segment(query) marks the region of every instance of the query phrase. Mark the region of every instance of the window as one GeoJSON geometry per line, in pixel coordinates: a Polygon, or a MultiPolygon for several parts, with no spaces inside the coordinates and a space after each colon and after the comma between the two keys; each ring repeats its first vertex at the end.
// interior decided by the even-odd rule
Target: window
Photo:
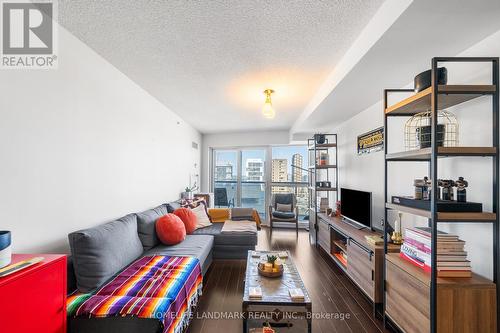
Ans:
{"type": "Polygon", "coordinates": [[[227,207],[234,206],[237,194],[238,164],[238,151],[227,151],[214,151],[214,196],[215,206],[223,206],[227,207]]]}
{"type": "Polygon", "coordinates": [[[214,172],[213,179],[214,203],[216,207],[242,207],[255,208],[263,218],[265,218],[266,206],[266,149],[260,149],[214,150],[213,157],[214,164],[213,168],[214,172]]]}
{"type": "Polygon", "coordinates": [[[278,146],[255,148],[214,149],[212,157],[212,190],[215,195],[215,207],[247,207],[256,209],[264,220],[267,216],[267,209],[269,205],[272,193],[292,193],[296,194],[299,211],[299,219],[302,220],[308,216],[308,202],[309,198],[308,187],[308,180],[309,179],[307,145],[295,145],[293,146],[278,146]]]}
{"type": "Polygon", "coordinates": [[[308,184],[309,177],[308,164],[308,159],[307,146],[298,145],[296,146],[278,146],[272,147],[271,176],[271,193],[295,193],[297,200],[297,205],[299,209],[299,219],[304,219],[308,214],[308,203],[309,199],[308,184]]]}

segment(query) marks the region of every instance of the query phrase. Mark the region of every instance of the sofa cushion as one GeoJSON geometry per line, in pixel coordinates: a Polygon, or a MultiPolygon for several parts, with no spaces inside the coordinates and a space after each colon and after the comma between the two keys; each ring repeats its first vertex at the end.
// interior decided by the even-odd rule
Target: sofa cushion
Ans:
{"type": "Polygon", "coordinates": [[[209,216],[212,222],[213,223],[217,223],[224,222],[230,218],[230,209],[228,208],[210,208],[208,211],[209,216]]]}
{"type": "Polygon", "coordinates": [[[179,202],[170,202],[166,204],[169,213],[173,213],[176,209],[180,208],[181,206],[179,202]]]}
{"type": "Polygon", "coordinates": [[[74,232],[68,235],[72,256],[73,256],[74,268],[77,281],[77,286],[80,292],[89,292],[97,288],[136,259],[142,255],[143,248],[137,232],[137,219],[135,214],[131,214],[117,220],[96,227],[74,232]]]}
{"type": "Polygon", "coordinates": [[[163,255],[168,256],[193,256],[199,259],[204,274],[207,270],[212,260],[212,249],[214,242],[214,237],[209,235],[187,235],[185,240],[178,244],[171,246],[161,244],[145,252],[143,256],[163,255]]]}
{"type": "Polygon", "coordinates": [[[198,205],[198,206],[191,209],[192,211],[196,216],[197,220],[196,229],[197,229],[209,226],[212,224],[208,215],[206,209],[204,205],[198,205]]]}
{"type": "Polygon", "coordinates": [[[169,213],[159,218],[156,223],[156,230],[158,237],[163,244],[168,245],[175,245],[185,240],[186,234],[186,230],[185,226],[183,222],[177,215],[169,213]]]}
{"type": "Polygon", "coordinates": [[[292,211],[292,205],[290,204],[282,204],[278,203],[276,204],[277,206],[277,211],[290,212],[292,211]]]}
{"type": "Polygon", "coordinates": [[[274,211],[272,213],[273,217],[281,219],[293,219],[295,218],[295,214],[294,212],[274,211]]]}
{"type": "Polygon", "coordinates": [[[164,204],[157,207],[145,211],[137,214],[137,227],[139,235],[144,251],[145,251],[159,244],[160,242],[156,234],[155,225],[157,219],[169,213],[168,204],[164,204]]]}
{"type": "Polygon", "coordinates": [[[215,223],[207,227],[198,229],[193,232],[194,235],[210,235],[214,236],[214,246],[225,245],[233,245],[237,246],[239,245],[244,246],[257,244],[257,233],[232,233],[226,234],[221,232],[224,225],[224,223],[215,223]]]}
{"type": "Polygon", "coordinates": [[[196,229],[197,223],[197,217],[192,210],[188,208],[183,207],[175,210],[173,214],[174,214],[180,218],[184,224],[185,228],[187,234],[192,234],[192,232],[196,229]]]}
{"type": "Polygon", "coordinates": [[[253,215],[254,209],[252,208],[243,208],[240,207],[236,208],[232,208],[231,211],[231,215],[230,219],[234,221],[249,220],[253,220],[253,215]]]}

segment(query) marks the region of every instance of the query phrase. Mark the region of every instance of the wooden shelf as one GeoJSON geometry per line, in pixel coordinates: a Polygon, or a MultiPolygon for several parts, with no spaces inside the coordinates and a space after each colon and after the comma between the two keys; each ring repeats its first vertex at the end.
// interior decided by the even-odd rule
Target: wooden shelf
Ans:
{"type": "MultiPolygon", "coordinates": [[[[441,110],[463,103],[481,96],[493,94],[496,90],[496,85],[438,85],[438,94],[443,96],[438,96],[438,109],[441,110]]],[[[385,109],[385,113],[389,116],[411,116],[420,112],[428,111],[431,107],[432,91],[432,87],[428,88],[405,99],[385,109]]]]}
{"type": "Polygon", "coordinates": [[[322,188],[318,187],[314,190],[319,191],[337,191],[337,188],[322,188]]]}
{"type": "Polygon", "coordinates": [[[347,250],[346,243],[345,245],[342,241],[338,240],[334,240],[333,243],[338,247],[345,252],[347,251],[347,250]]]}
{"type": "MultiPolygon", "coordinates": [[[[438,212],[438,222],[496,222],[496,214],[488,212],[438,212]]],[[[403,212],[427,218],[431,218],[431,212],[428,210],[418,209],[402,205],[395,204],[391,203],[386,203],[386,208],[396,210],[403,212]]]]}
{"type": "MultiPolygon", "coordinates": [[[[336,143],[328,143],[326,144],[317,144],[316,146],[316,150],[321,149],[325,149],[338,147],[336,143]]],[[[311,146],[307,148],[310,150],[315,150],[314,147],[315,146],[311,146]]]]}
{"type": "Polygon", "coordinates": [[[471,212],[453,213],[445,212],[438,212],[438,221],[445,222],[496,222],[496,213],[485,212],[477,213],[471,212]]]}
{"type": "Polygon", "coordinates": [[[405,206],[391,203],[386,203],[386,208],[400,211],[406,213],[427,218],[431,218],[431,212],[427,210],[419,209],[405,206]]]}
{"type": "MultiPolygon", "coordinates": [[[[438,147],[438,156],[444,157],[448,157],[473,156],[494,156],[497,151],[495,147],[438,147]]],[[[395,153],[387,154],[385,158],[389,161],[430,161],[432,152],[432,148],[425,148],[423,149],[415,150],[395,153]]]]}
{"type": "MultiPolygon", "coordinates": [[[[386,253],[386,259],[420,281],[430,287],[431,274],[401,258],[398,253],[386,253]]],[[[492,281],[485,278],[474,273],[472,273],[472,278],[438,278],[437,283],[441,285],[458,285],[456,286],[465,285],[470,287],[473,286],[477,286],[481,287],[494,285],[492,281]]]]}

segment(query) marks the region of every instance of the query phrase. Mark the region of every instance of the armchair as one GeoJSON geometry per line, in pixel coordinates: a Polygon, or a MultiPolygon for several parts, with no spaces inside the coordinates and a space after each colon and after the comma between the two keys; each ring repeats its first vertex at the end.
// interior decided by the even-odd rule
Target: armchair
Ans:
{"type": "Polygon", "coordinates": [[[298,234],[298,209],[295,194],[291,193],[274,193],[271,200],[271,204],[269,207],[270,227],[272,233],[273,227],[273,222],[278,222],[295,223],[296,227],[296,231],[298,234]]]}
{"type": "Polygon", "coordinates": [[[227,188],[215,188],[214,191],[214,205],[217,207],[226,207],[231,208],[229,207],[234,207],[234,198],[228,200],[227,188]]]}

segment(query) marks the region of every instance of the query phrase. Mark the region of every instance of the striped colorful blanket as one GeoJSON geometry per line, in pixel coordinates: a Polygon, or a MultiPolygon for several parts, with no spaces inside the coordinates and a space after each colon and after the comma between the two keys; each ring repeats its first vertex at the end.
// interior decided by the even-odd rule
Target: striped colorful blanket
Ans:
{"type": "Polygon", "coordinates": [[[193,257],[150,256],[139,259],[94,293],[86,294],[77,293],[68,297],[67,306],[68,316],[100,317],[123,316],[136,316],[140,318],[155,318],[161,321],[164,327],[163,333],[175,333],[182,332],[189,323],[191,312],[201,294],[202,284],[201,267],[198,259],[193,257]]]}

